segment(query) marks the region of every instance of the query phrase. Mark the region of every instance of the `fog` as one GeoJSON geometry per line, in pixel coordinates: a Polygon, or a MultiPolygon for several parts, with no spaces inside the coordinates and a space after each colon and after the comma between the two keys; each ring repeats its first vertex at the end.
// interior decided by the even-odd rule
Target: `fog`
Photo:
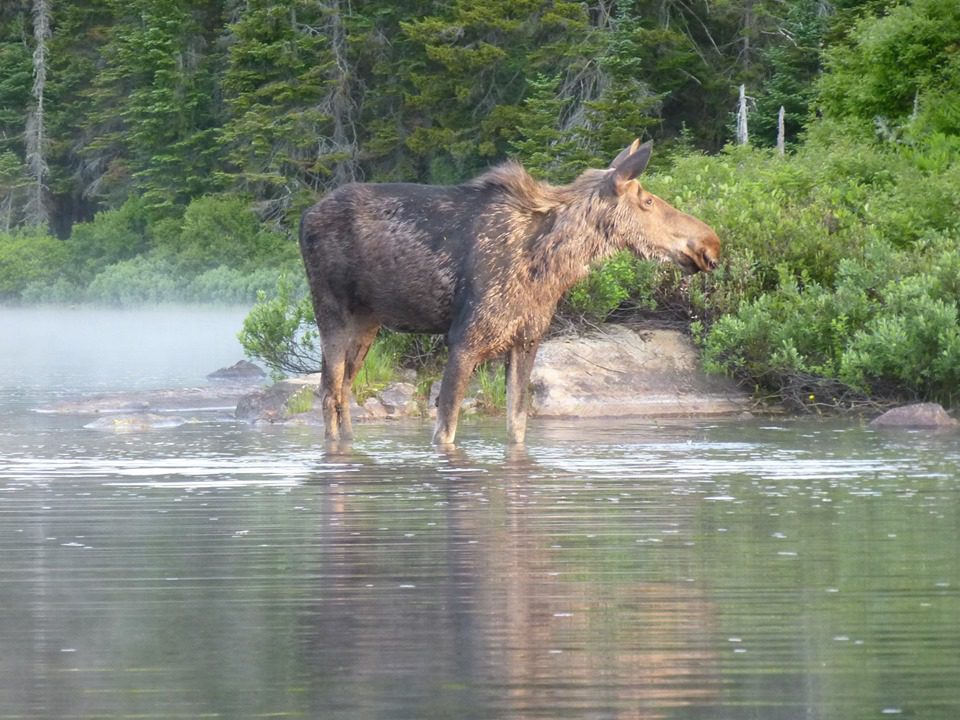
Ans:
{"type": "Polygon", "coordinates": [[[163,306],[143,309],[111,309],[64,307],[0,308],[0,387],[27,389],[63,387],[85,390],[121,390],[191,385],[203,382],[208,373],[242,359],[243,351],[237,337],[248,307],[163,306]]]}

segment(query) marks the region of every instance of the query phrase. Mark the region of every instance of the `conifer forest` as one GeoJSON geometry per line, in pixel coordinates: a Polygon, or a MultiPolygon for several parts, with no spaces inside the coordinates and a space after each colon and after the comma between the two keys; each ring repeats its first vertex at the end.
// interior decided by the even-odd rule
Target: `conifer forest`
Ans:
{"type": "Polygon", "coordinates": [[[603,167],[634,138],[652,139],[656,150],[644,186],[716,228],[724,244],[721,267],[708,277],[683,278],[671,268],[619,256],[599,268],[564,299],[560,316],[570,322],[645,318],[690,329],[709,368],[741,379],[763,393],[805,409],[853,407],[886,399],[930,399],[956,406],[960,384],[960,3],[952,0],[406,0],[4,0],[0,5],[0,301],[7,303],[93,302],[119,305],[173,301],[258,303],[243,333],[258,357],[294,339],[301,320],[309,324],[295,235],[300,212],[327,191],[351,180],[457,184],[512,156],[539,178],[563,184],[587,167],[603,167]]]}

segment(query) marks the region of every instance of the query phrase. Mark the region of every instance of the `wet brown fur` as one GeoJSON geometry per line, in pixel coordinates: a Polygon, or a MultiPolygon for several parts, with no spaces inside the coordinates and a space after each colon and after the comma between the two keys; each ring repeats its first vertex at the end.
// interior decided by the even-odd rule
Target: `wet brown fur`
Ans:
{"type": "Polygon", "coordinates": [[[720,242],[711,228],[644,190],[634,178],[649,159],[650,145],[633,144],[606,170],[588,170],[567,186],[554,186],[534,180],[518,163],[508,162],[460,186],[442,187],[405,184],[350,184],[337,189],[303,214],[300,240],[322,342],[323,358],[323,405],[327,439],[334,440],[351,436],[348,404],[351,384],[380,326],[402,331],[446,334],[450,353],[441,388],[434,442],[453,443],[460,403],[477,362],[507,352],[508,434],[512,442],[523,442],[527,386],[536,350],[563,293],[586,275],[592,264],[626,248],[640,256],[675,262],[689,272],[708,271],[717,263],[720,242]]]}

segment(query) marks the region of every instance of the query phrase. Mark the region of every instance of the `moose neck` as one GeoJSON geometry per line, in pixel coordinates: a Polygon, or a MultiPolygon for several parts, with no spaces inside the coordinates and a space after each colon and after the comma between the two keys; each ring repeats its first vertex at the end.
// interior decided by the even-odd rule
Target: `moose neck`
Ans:
{"type": "Polygon", "coordinates": [[[556,207],[550,228],[534,239],[531,245],[531,277],[540,284],[542,292],[549,295],[555,295],[557,299],[573,285],[586,277],[593,265],[611,256],[621,249],[606,230],[611,224],[605,223],[596,205],[588,200],[578,199],[571,202],[560,204],[556,207]]]}

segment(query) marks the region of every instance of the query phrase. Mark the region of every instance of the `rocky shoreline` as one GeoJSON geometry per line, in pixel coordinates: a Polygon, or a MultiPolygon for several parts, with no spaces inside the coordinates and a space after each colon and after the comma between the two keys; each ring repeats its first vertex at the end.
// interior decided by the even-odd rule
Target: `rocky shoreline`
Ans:
{"type": "MultiPolygon", "coordinates": [[[[696,348],[685,334],[668,330],[639,330],[613,324],[586,334],[549,339],[541,346],[531,379],[531,417],[577,418],[618,417],[689,418],[742,416],[759,410],[756,401],[729,379],[706,375],[700,367],[696,348]]],[[[254,424],[323,425],[319,400],[320,374],[296,377],[265,386],[266,374],[251,362],[243,361],[210,374],[209,384],[203,387],[99,395],[38,408],[42,413],[95,417],[85,427],[96,430],[137,431],[174,427],[192,421],[233,419],[254,424]]],[[[420,396],[411,378],[402,378],[360,403],[354,402],[350,412],[357,423],[432,418],[437,382],[428,397],[420,396]]],[[[938,406],[925,405],[901,407],[873,421],[877,427],[955,428],[960,424],[938,406]]],[[[475,395],[464,400],[463,414],[477,413],[482,406],[475,395]]]]}

